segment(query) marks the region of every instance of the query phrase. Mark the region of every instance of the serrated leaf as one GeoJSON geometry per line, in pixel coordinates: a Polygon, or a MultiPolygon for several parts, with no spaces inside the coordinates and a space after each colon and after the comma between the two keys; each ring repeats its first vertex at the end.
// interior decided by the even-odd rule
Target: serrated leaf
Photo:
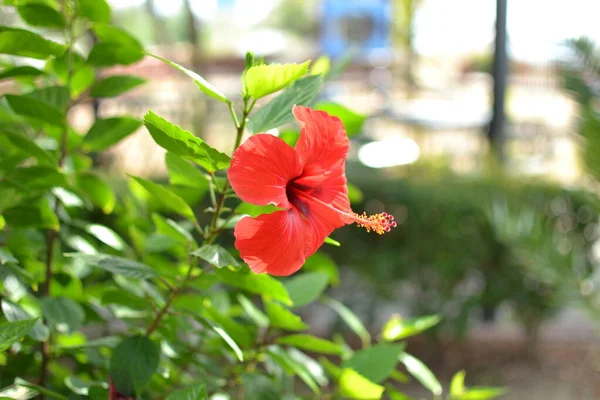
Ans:
{"type": "Polygon", "coordinates": [[[21,29],[0,26],[0,54],[8,54],[18,56],[29,57],[39,59],[46,59],[51,56],[57,56],[63,53],[66,48],[64,45],[45,39],[39,35],[29,31],[21,29]]]}
{"type": "Polygon", "coordinates": [[[37,322],[37,318],[35,319],[20,320],[12,322],[8,322],[0,324],[0,352],[4,351],[22,338],[30,332],[37,322]]]}
{"type": "Polygon", "coordinates": [[[218,245],[204,245],[196,250],[190,253],[192,255],[200,258],[212,265],[221,268],[229,266],[239,266],[239,264],[235,258],[224,248],[218,245]]]}
{"type": "Polygon", "coordinates": [[[104,98],[117,96],[145,83],[145,79],[132,75],[113,75],[98,81],[92,88],[90,94],[93,97],[104,98]]]}
{"type": "Polygon", "coordinates": [[[265,132],[293,121],[292,109],[294,105],[310,106],[316,99],[323,83],[321,76],[317,75],[306,77],[298,80],[271,101],[262,107],[249,118],[249,128],[252,133],[256,133],[265,132]]]}
{"type": "Polygon", "coordinates": [[[295,307],[300,307],[309,304],[318,299],[327,287],[329,282],[329,275],[323,272],[310,272],[298,275],[285,281],[284,285],[295,307]]]}
{"type": "Polygon", "coordinates": [[[193,79],[196,85],[208,96],[223,102],[229,103],[230,102],[224,94],[218,89],[213,85],[207,81],[202,77],[194,72],[183,67],[171,61],[165,59],[156,55],[150,54],[149,55],[177,69],[193,79]]]}
{"type": "Polygon", "coordinates": [[[339,390],[341,395],[351,399],[364,400],[372,400],[381,399],[385,390],[383,386],[377,384],[370,381],[352,369],[345,368],[342,371],[339,381],[339,390]]]}
{"type": "Polygon", "coordinates": [[[114,350],[110,362],[109,373],[118,391],[127,395],[132,395],[144,389],[150,382],[159,365],[160,355],[160,347],[154,342],[145,336],[137,335],[126,339],[119,344],[114,350]]]}
{"type": "Polygon", "coordinates": [[[85,319],[85,313],[82,307],[77,303],[70,299],[62,297],[56,298],[46,298],[42,299],[41,304],[42,313],[50,325],[52,327],[61,332],[74,332],[79,330],[85,319]]]}
{"type": "Polygon", "coordinates": [[[350,359],[346,360],[343,364],[343,368],[349,368],[354,370],[372,382],[379,383],[386,379],[395,368],[398,362],[398,358],[404,351],[405,345],[401,344],[395,344],[381,343],[371,347],[363,349],[354,353],[350,359]]]}
{"type": "Polygon", "coordinates": [[[264,294],[275,300],[279,301],[289,306],[293,304],[285,288],[281,282],[271,276],[264,274],[255,274],[251,273],[247,274],[243,274],[239,272],[233,272],[227,269],[221,269],[216,271],[216,274],[220,281],[235,287],[257,294],[264,294]]]}
{"type": "Polygon", "coordinates": [[[203,140],[193,135],[191,132],[187,131],[149,111],[144,118],[144,123],[154,140],[158,145],[175,154],[186,157],[197,163],[208,171],[211,172],[228,168],[230,161],[230,157],[220,152],[206,144],[203,140]]]}
{"type": "Polygon", "coordinates": [[[193,211],[187,203],[180,197],[168,189],[151,181],[136,177],[131,177],[149,192],[153,199],[157,201],[161,206],[186,218],[195,222],[196,218],[193,211]]]}
{"type": "Polygon", "coordinates": [[[264,304],[266,313],[269,319],[271,327],[274,327],[290,331],[299,331],[308,329],[308,325],[303,322],[300,316],[296,315],[277,302],[267,301],[264,304]]]}
{"type": "MultiPolygon", "coordinates": [[[[7,300],[0,300],[0,306],[5,318],[10,322],[30,320],[34,317],[24,310],[18,305],[7,300]]],[[[28,336],[37,341],[43,342],[47,340],[49,335],[49,329],[38,319],[31,330],[27,334],[28,336]]]]}
{"type": "Polygon", "coordinates": [[[308,71],[310,60],[300,64],[273,64],[253,66],[246,71],[243,79],[246,92],[255,99],[259,99],[265,96],[280,90],[305,75],[308,71]]]}
{"type": "Polygon", "coordinates": [[[114,256],[102,254],[67,253],[66,256],[76,258],[81,260],[87,264],[92,265],[105,270],[114,274],[121,275],[125,277],[139,279],[146,279],[156,277],[160,274],[159,273],[147,265],[136,261],[114,256]]]}
{"type": "Polygon", "coordinates": [[[209,400],[206,390],[206,386],[203,382],[180,390],[170,394],[166,398],[165,400],[209,400]]]}
{"type": "Polygon", "coordinates": [[[93,22],[109,23],[110,21],[111,12],[110,7],[105,0],[77,0],[78,4],[78,12],[79,16],[87,19],[93,22]]]}
{"type": "MultiPolygon", "coordinates": [[[[60,109],[53,107],[44,102],[25,95],[5,95],[5,97],[12,110],[17,114],[45,123],[59,127],[63,127],[66,123],[66,116],[60,109]]],[[[0,32],[0,40],[2,35],[0,32]]]]}
{"type": "Polygon", "coordinates": [[[99,151],[104,150],[110,147],[136,131],[142,124],[140,120],[129,117],[114,117],[96,120],[85,136],[83,143],[84,148],[88,151],[99,151]]]}
{"type": "Polygon", "coordinates": [[[30,77],[39,76],[44,74],[44,72],[38,69],[31,66],[20,66],[12,68],[4,69],[0,74],[0,80],[18,77],[28,76],[30,77]]]}
{"type": "Polygon", "coordinates": [[[305,350],[322,354],[340,355],[344,353],[344,349],[338,344],[325,339],[320,338],[307,334],[296,334],[280,337],[277,339],[277,343],[294,346],[294,347],[305,350]]]}
{"type": "Polygon", "coordinates": [[[32,26],[54,28],[63,28],[66,24],[64,16],[59,12],[51,7],[43,4],[37,4],[34,3],[22,5],[17,7],[17,11],[23,20],[28,24],[32,26]]]}
{"type": "Polygon", "coordinates": [[[350,328],[353,332],[359,336],[364,346],[370,345],[371,337],[368,331],[364,325],[358,317],[348,308],[337,300],[330,298],[326,297],[322,299],[323,303],[327,305],[337,312],[338,314],[350,328]]]}
{"type": "Polygon", "coordinates": [[[102,210],[106,214],[110,214],[113,210],[116,203],[116,197],[111,187],[103,180],[99,177],[90,173],[82,173],[76,176],[75,183],[76,187],[91,200],[91,202],[102,210]]]}
{"type": "Polygon", "coordinates": [[[393,316],[387,321],[382,330],[382,336],[385,341],[395,341],[419,334],[432,327],[438,324],[442,319],[440,315],[433,315],[409,319],[402,319],[399,315],[393,316]]]}
{"type": "Polygon", "coordinates": [[[431,370],[421,361],[406,352],[399,355],[399,361],[403,363],[409,373],[413,376],[426,388],[433,394],[436,396],[440,396],[443,390],[441,385],[431,370]]]}

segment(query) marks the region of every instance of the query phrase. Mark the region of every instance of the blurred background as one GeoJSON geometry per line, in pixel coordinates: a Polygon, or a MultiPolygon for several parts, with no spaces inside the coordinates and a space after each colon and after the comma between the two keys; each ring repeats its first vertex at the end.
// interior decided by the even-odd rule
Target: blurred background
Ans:
{"type": "MultiPolygon", "coordinates": [[[[440,313],[444,322],[431,333],[410,342],[410,347],[445,381],[463,367],[476,385],[510,385],[509,399],[600,399],[600,244],[599,240],[600,118],[600,27],[599,1],[498,0],[112,0],[114,22],[136,36],[151,51],[198,72],[233,99],[240,91],[245,51],[250,50],[272,62],[300,62],[309,59],[331,64],[330,77],[318,102],[321,108],[344,113],[353,141],[347,167],[354,210],[371,213],[385,210],[395,215],[400,227],[383,238],[348,227],[333,234],[342,247],[325,246],[317,257],[341,266],[341,283],[331,294],[352,308],[376,333],[393,312],[405,317],[440,313]]],[[[207,99],[183,74],[150,57],[132,66],[115,68],[110,73],[130,73],[147,78],[148,83],[124,96],[79,106],[70,117],[83,132],[95,118],[125,113],[140,117],[149,109],[200,136],[219,149],[229,152],[234,135],[226,108],[207,99]]],[[[113,173],[165,178],[164,153],[143,129],[100,157],[103,165],[113,173]]],[[[306,311],[305,319],[323,336],[338,328],[335,315],[316,307],[306,311]]],[[[18,23],[18,17],[8,11],[0,16],[5,24],[18,23]]],[[[421,393],[416,383],[412,394],[421,393]]],[[[291,131],[269,132],[284,135],[291,131]]]]}

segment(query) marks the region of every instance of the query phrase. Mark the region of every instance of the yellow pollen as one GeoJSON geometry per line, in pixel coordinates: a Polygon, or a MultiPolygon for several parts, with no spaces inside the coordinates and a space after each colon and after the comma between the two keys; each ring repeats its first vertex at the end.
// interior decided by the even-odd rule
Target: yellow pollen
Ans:
{"type": "Polygon", "coordinates": [[[364,212],[361,214],[353,213],[353,221],[360,227],[366,228],[367,232],[372,231],[380,235],[391,231],[391,229],[397,226],[393,216],[389,214],[385,213],[376,214],[372,215],[368,215],[364,212]]]}

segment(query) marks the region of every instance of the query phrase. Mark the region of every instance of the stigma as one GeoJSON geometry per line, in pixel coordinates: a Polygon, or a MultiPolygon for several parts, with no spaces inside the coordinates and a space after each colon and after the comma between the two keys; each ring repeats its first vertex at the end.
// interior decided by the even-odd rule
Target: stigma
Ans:
{"type": "Polygon", "coordinates": [[[372,231],[380,235],[391,231],[391,229],[397,226],[396,220],[395,222],[393,215],[384,212],[379,214],[367,215],[364,211],[362,214],[352,213],[353,217],[352,220],[360,227],[366,228],[367,232],[372,231]]]}

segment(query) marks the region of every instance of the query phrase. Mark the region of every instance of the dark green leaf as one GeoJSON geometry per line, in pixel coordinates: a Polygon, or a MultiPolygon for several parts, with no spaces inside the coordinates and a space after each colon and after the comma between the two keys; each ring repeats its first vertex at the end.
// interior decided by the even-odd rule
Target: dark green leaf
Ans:
{"type": "Polygon", "coordinates": [[[252,273],[244,274],[240,272],[233,272],[227,269],[222,269],[215,271],[220,281],[235,287],[257,294],[264,294],[275,300],[279,301],[290,306],[293,304],[285,288],[281,282],[271,276],[264,274],[256,274],[252,273]]]}
{"type": "Polygon", "coordinates": [[[110,21],[111,12],[110,7],[105,0],[78,0],[78,12],[80,17],[84,17],[93,22],[109,23],[110,21]]]}
{"type": "Polygon", "coordinates": [[[300,316],[294,314],[279,303],[269,301],[265,301],[265,310],[269,319],[271,326],[291,331],[299,331],[307,329],[308,327],[302,320],[300,316]]]}
{"type": "Polygon", "coordinates": [[[382,334],[383,339],[387,341],[395,341],[419,334],[428,329],[438,324],[442,318],[438,315],[434,315],[410,319],[403,319],[397,315],[393,315],[383,327],[382,334]]]}
{"type": "Polygon", "coordinates": [[[77,175],[75,182],[78,189],[90,199],[93,204],[97,206],[106,214],[110,214],[114,208],[116,201],[116,197],[111,187],[103,180],[99,177],[90,173],[84,173],[77,175]]]}
{"type": "Polygon", "coordinates": [[[24,134],[14,131],[8,130],[8,129],[3,132],[10,141],[17,147],[22,151],[36,158],[40,163],[53,166],[57,166],[57,161],[55,157],[40,147],[31,139],[24,134]]]}
{"type": "Polygon", "coordinates": [[[131,395],[144,389],[150,382],[159,365],[160,355],[160,348],[155,342],[144,336],[137,335],[126,339],[122,342],[114,349],[110,362],[109,373],[117,389],[124,394],[131,395]]]}
{"type": "Polygon", "coordinates": [[[85,136],[83,143],[86,150],[91,151],[99,151],[104,150],[117,143],[137,130],[142,125],[140,120],[128,117],[111,117],[113,118],[97,119],[85,136]]]}
{"type": "Polygon", "coordinates": [[[136,310],[144,310],[149,309],[150,305],[147,300],[138,297],[132,293],[127,291],[116,289],[109,289],[102,294],[101,301],[102,304],[114,304],[122,306],[136,310]]]}
{"type": "Polygon", "coordinates": [[[113,75],[98,81],[92,88],[90,94],[93,97],[105,98],[108,97],[115,97],[145,83],[146,79],[131,75],[113,75]]]}
{"type": "Polygon", "coordinates": [[[402,353],[399,357],[399,361],[404,364],[409,373],[416,378],[419,382],[436,396],[440,396],[443,390],[441,385],[431,370],[422,362],[408,353],[402,353]]]}
{"type": "Polygon", "coordinates": [[[6,69],[0,72],[0,80],[16,77],[20,77],[27,76],[32,77],[42,75],[44,74],[44,72],[36,68],[29,66],[19,66],[12,68],[6,69]]]}
{"type": "Polygon", "coordinates": [[[68,88],[64,86],[48,86],[38,89],[34,90],[25,94],[27,98],[38,100],[50,106],[59,110],[63,113],[65,113],[67,109],[70,98],[68,88]]]}
{"type": "Polygon", "coordinates": [[[342,371],[339,382],[339,390],[341,395],[351,399],[366,400],[372,400],[381,399],[385,390],[385,388],[372,382],[355,371],[347,368],[342,371]]]}
{"type": "Polygon", "coordinates": [[[178,155],[188,157],[210,172],[228,168],[230,160],[228,156],[207,145],[204,141],[190,133],[158,116],[151,111],[144,116],[144,122],[155,142],[162,147],[169,151],[178,155]]]}
{"type": "MultiPolygon", "coordinates": [[[[27,96],[19,95],[5,95],[7,102],[15,113],[48,124],[61,127],[66,124],[66,118],[64,113],[59,109],[51,106],[44,102],[27,96]]],[[[0,33],[0,41],[1,39],[2,32],[0,33]]]]}
{"type": "Polygon", "coordinates": [[[66,48],[64,45],[45,39],[43,37],[32,32],[21,29],[0,26],[0,54],[7,54],[19,56],[28,57],[39,59],[46,59],[50,56],[56,56],[62,54],[66,48]]]}
{"type": "Polygon", "coordinates": [[[17,168],[6,175],[5,180],[21,190],[26,191],[34,190],[43,191],[48,190],[54,187],[66,186],[66,178],[58,169],[44,166],[34,166],[30,167],[17,168]]]}
{"type": "Polygon", "coordinates": [[[32,26],[55,28],[63,28],[65,25],[65,18],[60,12],[44,4],[26,4],[17,7],[17,10],[22,19],[28,24],[32,26]]]}
{"type": "Polygon", "coordinates": [[[280,90],[300,78],[308,72],[310,61],[300,64],[273,64],[253,66],[246,71],[243,78],[245,91],[254,99],[258,99],[280,90]]]}
{"type": "Polygon", "coordinates": [[[239,266],[239,264],[235,258],[225,249],[218,245],[203,245],[203,246],[189,254],[200,258],[212,265],[221,268],[229,266],[239,266]]]}
{"type": "Polygon", "coordinates": [[[229,103],[229,101],[225,95],[219,90],[199,75],[194,72],[187,69],[173,62],[160,57],[155,55],[149,54],[151,56],[159,60],[164,62],[173,67],[177,69],[190,77],[203,92],[210,97],[224,102],[229,103]]]}
{"type": "Polygon", "coordinates": [[[43,298],[41,304],[42,313],[50,325],[52,327],[61,332],[74,332],[79,330],[85,319],[85,312],[79,304],[70,299],[61,297],[57,298],[43,298]]]}
{"type": "Polygon", "coordinates": [[[341,121],[345,129],[348,136],[350,137],[361,133],[363,125],[366,119],[366,117],[355,112],[340,104],[331,102],[321,102],[314,106],[315,109],[324,111],[333,116],[338,117],[341,121]]]}
{"type": "Polygon", "coordinates": [[[189,162],[177,155],[169,152],[167,152],[165,156],[167,168],[168,168],[169,182],[173,185],[180,185],[200,189],[204,191],[208,190],[208,182],[204,175],[198,168],[193,166],[189,162]]]}
{"type": "Polygon", "coordinates": [[[351,330],[361,338],[362,343],[366,346],[370,345],[371,337],[364,325],[358,317],[349,309],[344,305],[338,301],[334,299],[325,297],[322,302],[335,310],[338,314],[351,329],[351,330]]]}
{"type": "Polygon", "coordinates": [[[277,343],[281,344],[290,345],[300,349],[323,354],[340,355],[344,353],[344,349],[339,344],[307,334],[295,334],[293,335],[284,336],[277,339],[277,343]]]}
{"type": "Polygon", "coordinates": [[[4,351],[22,338],[30,332],[35,325],[38,319],[28,319],[26,320],[20,320],[12,322],[8,322],[0,324],[0,352],[4,351]]]}
{"type": "Polygon", "coordinates": [[[268,103],[260,108],[249,120],[249,128],[254,133],[266,132],[267,131],[293,121],[292,109],[294,105],[300,105],[309,106],[315,101],[321,88],[323,82],[321,76],[316,75],[303,78],[297,81],[268,103]]]}
{"type": "Polygon", "coordinates": [[[8,208],[3,211],[3,215],[7,223],[16,227],[34,227],[50,229],[59,232],[60,226],[58,218],[54,212],[50,207],[47,201],[40,201],[39,203],[30,205],[20,205],[8,208]]]}
{"type": "Polygon", "coordinates": [[[117,65],[130,65],[142,59],[144,56],[143,50],[124,45],[115,44],[107,42],[101,42],[94,45],[88,57],[88,63],[97,67],[107,67],[117,65]]]}
{"type": "Polygon", "coordinates": [[[193,221],[197,220],[193,211],[190,207],[183,199],[168,189],[151,181],[136,177],[132,177],[149,192],[153,199],[157,201],[163,207],[193,221]]]}
{"type": "Polygon", "coordinates": [[[239,345],[244,348],[252,347],[255,343],[255,335],[251,328],[251,327],[240,324],[229,317],[219,312],[212,307],[204,307],[203,311],[207,320],[211,321],[210,325],[215,325],[219,326],[239,345]]]}
{"type": "Polygon", "coordinates": [[[272,380],[265,376],[255,373],[246,373],[241,375],[245,391],[245,400],[280,400],[282,399],[277,388],[272,380]]]}
{"type": "Polygon", "coordinates": [[[159,275],[155,270],[148,266],[139,262],[119,257],[101,254],[68,253],[66,256],[79,259],[90,265],[96,266],[109,272],[129,278],[142,279],[157,277],[159,275]]]}
{"type": "MultiPolygon", "coordinates": [[[[31,320],[32,316],[24,310],[18,305],[6,300],[1,300],[0,305],[5,318],[10,322],[13,322],[27,320],[31,320]]],[[[49,335],[49,330],[40,320],[36,320],[34,326],[27,334],[28,336],[37,341],[43,342],[47,340],[49,335]]]]}
{"type": "Polygon", "coordinates": [[[319,297],[327,287],[329,280],[328,274],[321,272],[309,272],[298,275],[285,281],[284,285],[295,307],[303,306],[311,303],[319,298],[319,297]]]}
{"type": "Polygon", "coordinates": [[[386,379],[395,368],[398,362],[399,355],[403,353],[405,346],[400,344],[395,344],[381,343],[376,345],[359,351],[353,354],[352,358],[344,362],[343,368],[351,368],[372,382],[379,383],[386,379]]]}
{"type": "Polygon", "coordinates": [[[206,390],[206,386],[204,383],[200,383],[175,392],[167,396],[165,400],[209,400],[206,390]]]}

